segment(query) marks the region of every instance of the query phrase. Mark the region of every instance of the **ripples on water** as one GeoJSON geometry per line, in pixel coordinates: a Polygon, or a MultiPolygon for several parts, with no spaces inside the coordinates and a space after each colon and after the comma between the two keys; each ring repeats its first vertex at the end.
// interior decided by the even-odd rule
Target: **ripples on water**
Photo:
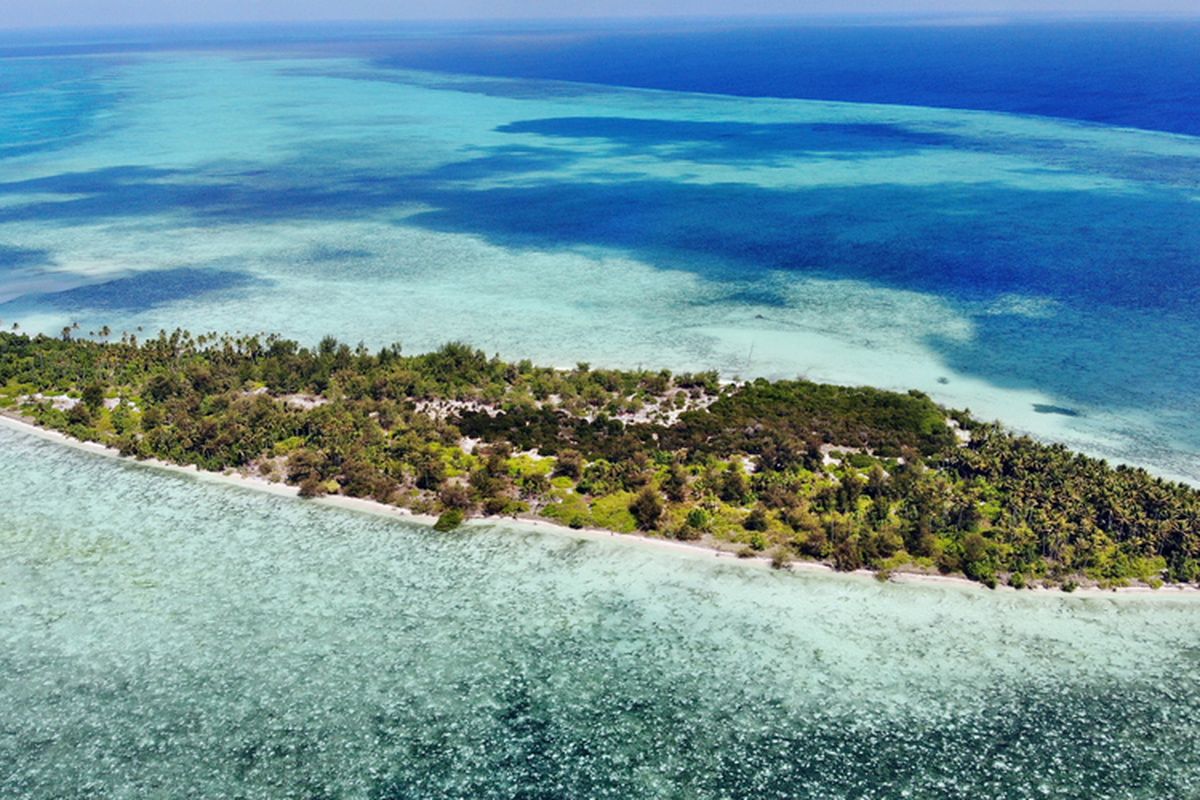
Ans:
{"type": "Polygon", "coordinates": [[[1032,596],[953,586],[884,585],[858,577],[775,573],[698,554],[666,552],[624,541],[585,540],[495,525],[442,536],[415,525],[277,498],[112,462],[7,431],[0,435],[0,796],[37,798],[174,796],[423,798],[1190,797],[1200,792],[1200,686],[1194,603],[1184,599],[1032,596]]]}

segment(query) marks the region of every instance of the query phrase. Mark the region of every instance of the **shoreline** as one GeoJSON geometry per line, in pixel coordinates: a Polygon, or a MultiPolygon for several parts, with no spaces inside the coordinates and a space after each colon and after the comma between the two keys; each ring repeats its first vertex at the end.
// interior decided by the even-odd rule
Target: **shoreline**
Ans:
{"type": "MultiPolygon", "coordinates": [[[[279,497],[301,500],[298,487],[236,472],[214,472],[191,465],[175,464],[157,459],[139,459],[124,455],[110,446],[74,438],[60,431],[40,426],[30,419],[7,409],[0,410],[0,426],[59,445],[128,464],[161,470],[220,485],[256,491],[279,497]]],[[[463,522],[464,527],[499,525],[585,540],[612,539],[698,556],[706,555],[758,568],[772,569],[772,559],[763,556],[743,557],[733,552],[701,543],[696,544],[636,533],[622,533],[600,528],[572,528],[541,517],[471,517],[463,522]]],[[[1037,586],[1018,589],[1003,584],[991,589],[966,577],[896,569],[885,581],[899,584],[955,586],[986,592],[1010,592],[1022,594],[1088,598],[1126,596],[1183,597],[1200,595],[1200,587],[1187,584],[1164,584],[1157,589],[1142,585],[1106,589],[1095,586],[1081,586],[1072,592],[1050,587],[1037,586]]],[[[336,495],[324,495],[303,501],[349,511],[411,522],[431,527],[438,518],[368,499],[336,495]]],[[[824,562],[795,559],[779,570],[785,572],[818,572],[828,575],[852,575],[877,580],[877,572],[865,569],[842,573],[824,562]]]]}

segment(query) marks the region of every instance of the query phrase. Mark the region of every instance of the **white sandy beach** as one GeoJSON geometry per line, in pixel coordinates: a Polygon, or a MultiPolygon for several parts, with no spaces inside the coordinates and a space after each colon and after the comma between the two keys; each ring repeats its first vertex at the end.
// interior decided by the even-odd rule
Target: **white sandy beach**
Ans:
{"type": "MultiPolygon", "coordinates": [[[[98,443],[77,440],[59,431],[44,428],[10,411],[0,412],[0,426],[81,451],[139,466],[166,471],[213,483],[253,490],[278,496],[299,499],[298,487],[232,471],[218,473],[152,459],[139,460],[121,455],[116,449],[98,443]]],[[[661,548],[692,556],[710,555],[755,568],[771,568],[771,560],[764,557],[740,557],[734,553],[699,543],[692,543],[634,534],[624,534],[597,528],[571,528],[548,520],[527,518],[487,517],[466,520],[465,526],[496,525],[582,539],[618,539],[635,545],[661,548]]],[[[1200,588],[1192,585],[1168,584],[1156,589],[1145,586],[1124,587],[1117,590],[1083,586],[1069,594],[1053,588],[1035,587],[1019,590],[1004,585],[990,590],[978,583],[962,577],[896,570],[889,579],[893,582],[911,584],[953,585],[966,589],[981,591],[1022,591],[1027,593],[1082,597],[1111,597],[1125,595],[1173,597],[1197,595],[1200,588]]],[[[394,518],[432,526],[437,518],[371,500],[337,495],[326,495],[306,501],[356,512],[394,518]]],[[[790,570],[829,573],[837,573],[831,566],[819,562],[796,560],[787,565],[790,570]]],[[[875,573],[864,569],[845,574],[875,579],[875,573]]]]}

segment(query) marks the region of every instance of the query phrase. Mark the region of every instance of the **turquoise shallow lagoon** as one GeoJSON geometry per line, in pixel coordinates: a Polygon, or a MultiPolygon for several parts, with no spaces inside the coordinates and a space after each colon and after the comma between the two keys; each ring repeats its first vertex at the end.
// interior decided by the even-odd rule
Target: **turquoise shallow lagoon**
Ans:
{"type": "Polygon", "coordinates": [[[464,77],[386,66],[367,56],[197,50],[2,58],[0,124],[0,320],[55,334],[66,324],[151,334],[159,329],[277,331],[311,343],[326,333],[375,346],[399,340],[411,352],[460,338],[503,356],[548,362],[719,369],[728,376],[793,376],[927,390],[939,400],[1115,460],[1150,466],[1163,475],[1200,480],[1200,371],[1193,368],[1200,323],[1200,140],[1192,136],[984,111],[692,94],[523,79],[464,77]]]}
{"type": "Polygon", "coordinates": [[[415,525],[232,488],[83,453],[0,428],[0,795],[5,797],[688,798],[756,797],[1135,798],[1193,797],[1200,791],[1200,669],[1195,600],[1187,597],[1034,595],[954,585],[880,584],[869,578],[818,573],[783,574],[703,554],[677,553],[621,539],[583,540],[497,525],[442,536],[415,525]]]}

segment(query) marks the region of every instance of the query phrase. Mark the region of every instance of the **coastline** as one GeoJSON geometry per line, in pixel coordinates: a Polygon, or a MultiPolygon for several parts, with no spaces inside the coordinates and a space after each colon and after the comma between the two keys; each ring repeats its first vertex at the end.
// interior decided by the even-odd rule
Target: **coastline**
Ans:
{"type": "MultiPolygon", "coordinates": [[[[241,488],[299,500],[299,487],[237,472],[213,472],[191,465],[179,465],[157,459],[139,459],[123,455],[116,449],[102,444],[76,439],[60,431],[43,427],[26,417],[7,409],[0,411],[0,426],[56,444],[128,464],[157,469],[221,485],[241,488]]],[[[691,543],[633,533],[623,533],[597,528],[573,528],[544,519],[531,517],[474,517],[464,521],[464,527],[497,525],[580,539],[615,539],[696,556],[706,555],[757,568],[772,569],[771,559],[761,556],[743,557],[731,551],[701,543],[691,543]]],[[[1156,589],[1144,585],[1105,589],[1095,586],[1081,586],[1072,592],[1041,586],[1017,589],[1003,584],[992,589],[963,577],[897,569],[886,580],[898,584],[954,586],[985,592],[1008,592],[1036,595],[1070,596],[1084,598],[1127,596],[1168,598],[1200,595],[1200,587],[1184,584],[1165,584],[1156,589]]],[[[325,495],[305,501],[345,510],[402,520],[432,527],[437,518],[369,499],[335,495],[325,495]]],[[[876,579],[877,574],[867,568],[845,573],[819,561],[794,560],[780,571],[851,575],[876,579]]]]}

